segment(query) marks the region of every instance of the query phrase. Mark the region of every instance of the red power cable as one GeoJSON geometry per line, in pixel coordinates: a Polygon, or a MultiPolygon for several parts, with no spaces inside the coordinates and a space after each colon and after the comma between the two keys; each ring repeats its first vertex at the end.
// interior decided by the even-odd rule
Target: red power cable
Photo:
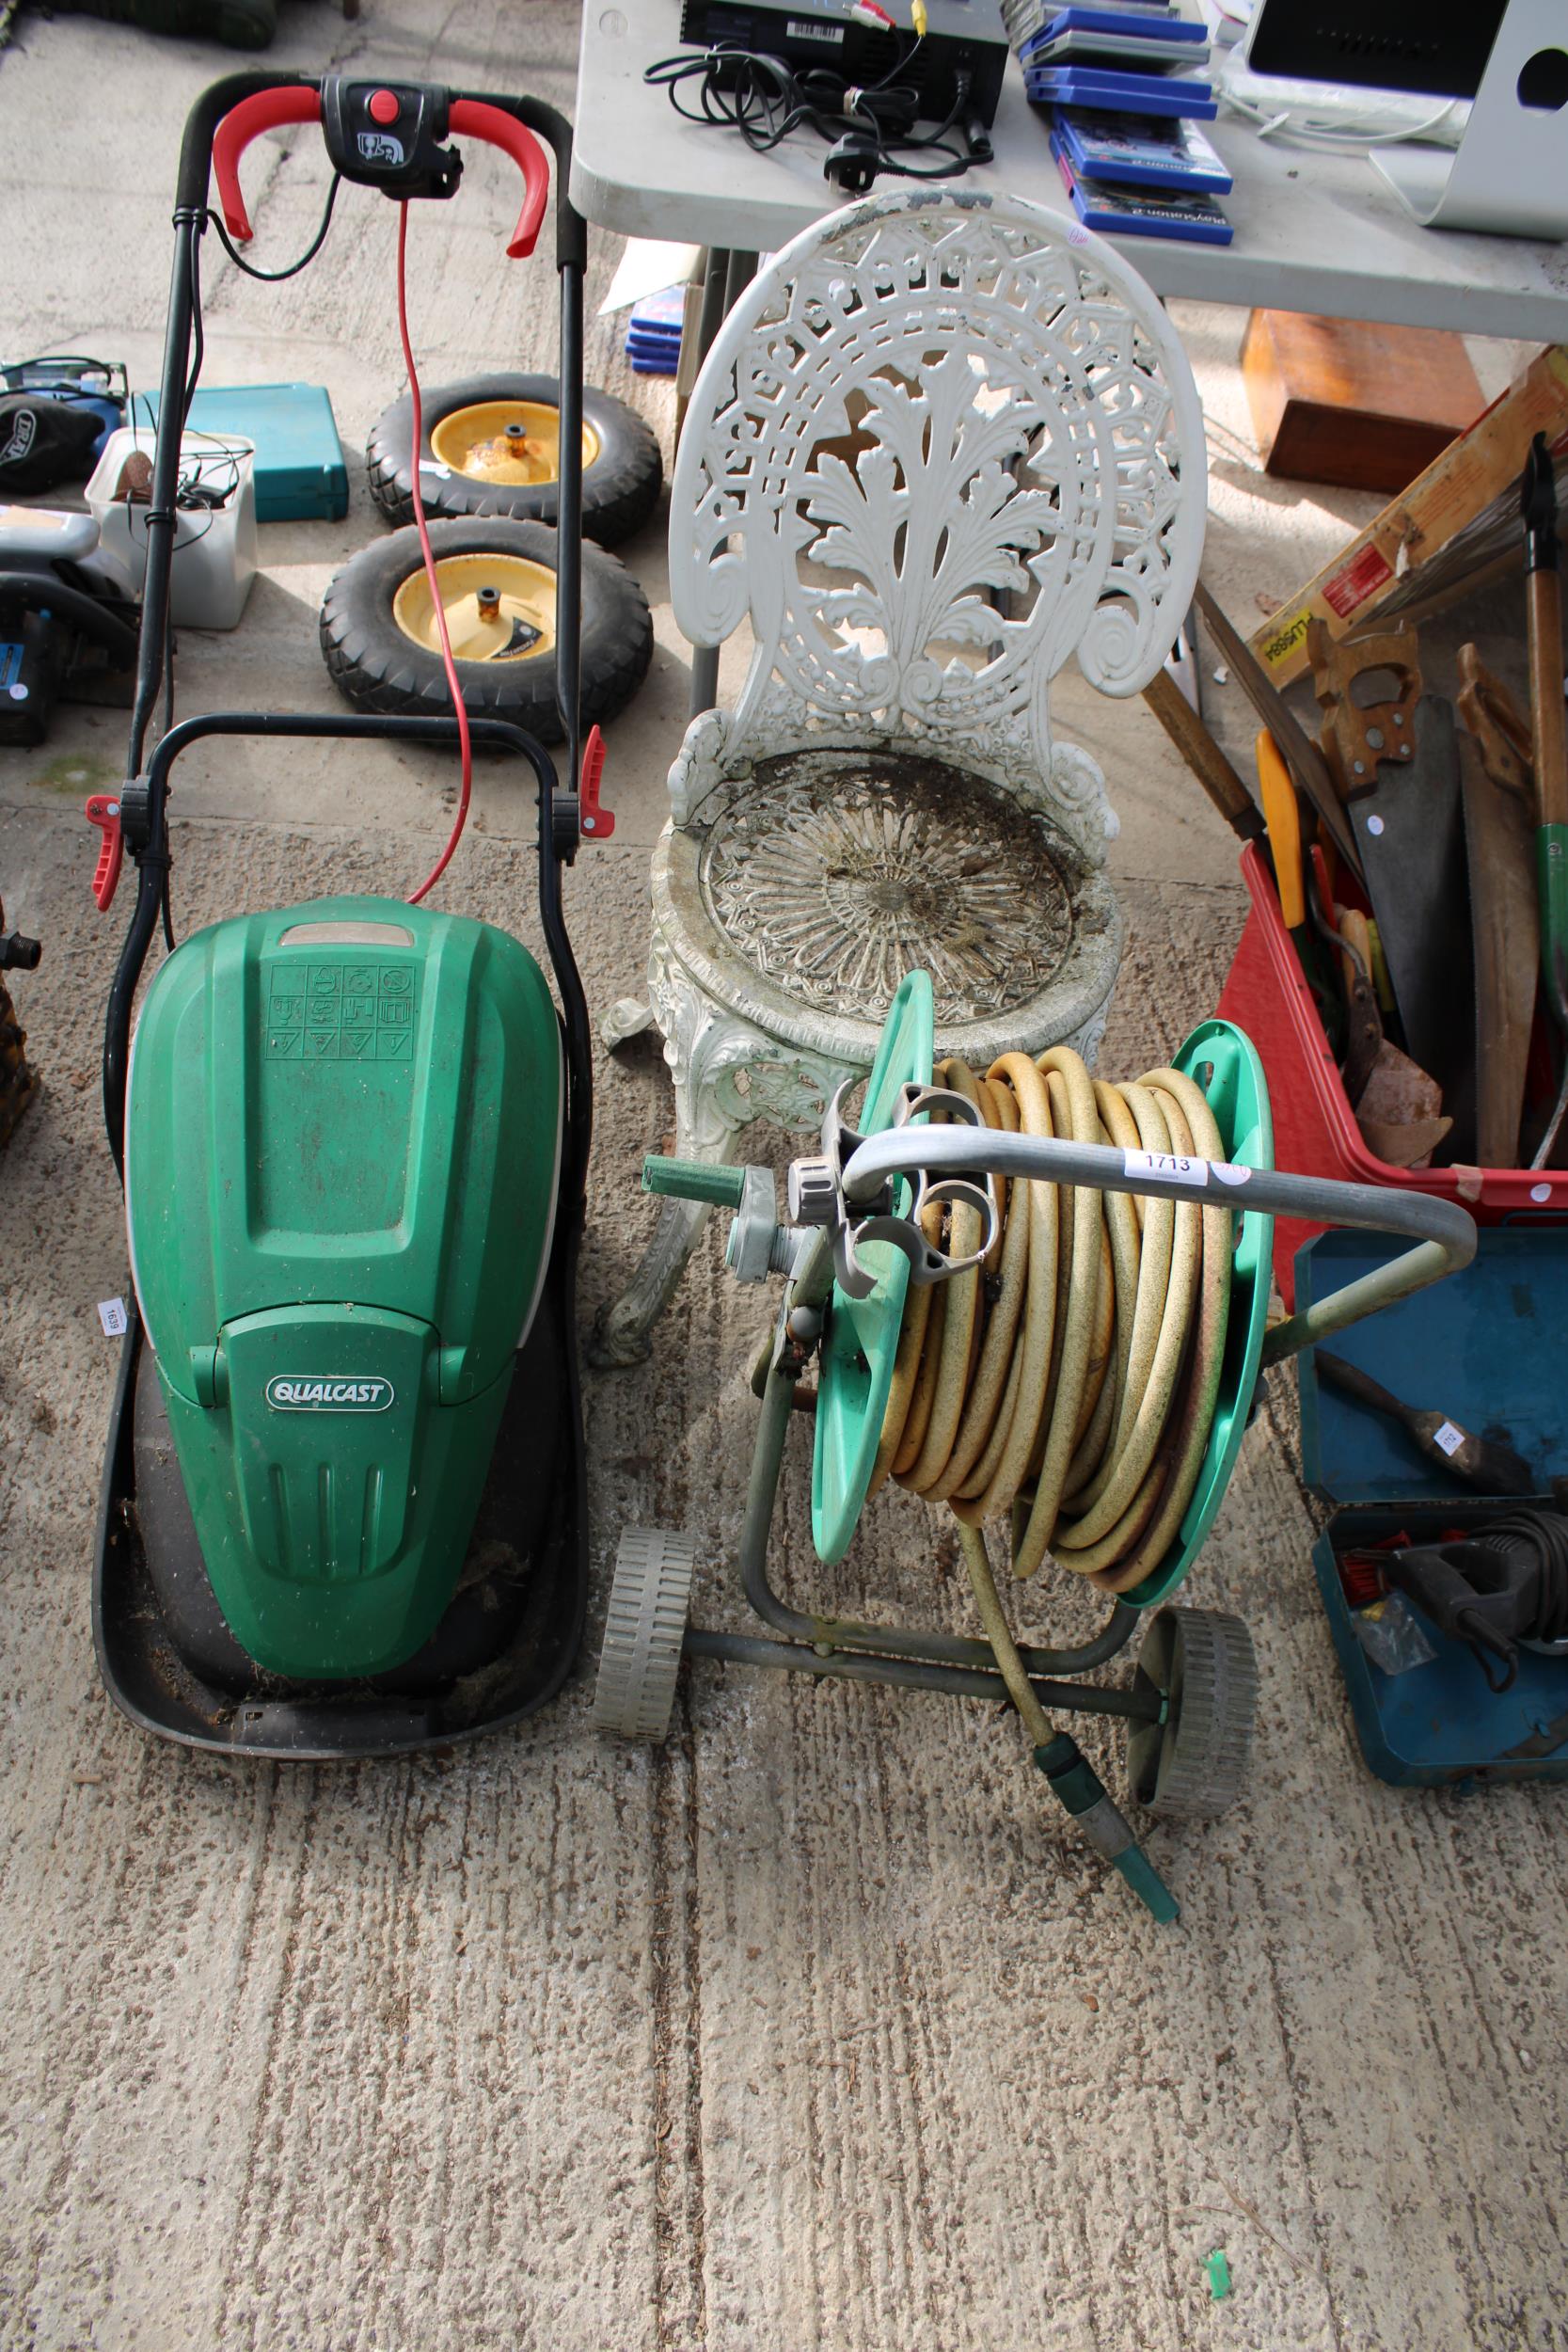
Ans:
{"type": "Polygon", "coordinates": [[[422,411],[420,387],[409,334],[406,305],[405,261],[408,203],[400,200],[397,260],[397,289],[399,329],[411,396],[413,437],[411,477],[414,514],[440,642],[443,663],[458,725],[462,768],[459,803],[450,836],[436,864],[406,903],[420,904],[447,867],[463,832],[471,798],[472,755],[468,721],[452,656],[435,561],[425,519],[420,485],[420,458],[422,448],[422,411]]]}

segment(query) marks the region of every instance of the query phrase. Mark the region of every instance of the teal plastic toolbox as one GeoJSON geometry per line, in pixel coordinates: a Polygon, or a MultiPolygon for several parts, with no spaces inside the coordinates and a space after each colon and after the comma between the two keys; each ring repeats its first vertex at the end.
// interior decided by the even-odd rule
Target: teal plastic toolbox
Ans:
{"type": "MultiPolygon", "coordinates": [[[[1333,1509],[1312,1552],[1314,1568],[1366,1761],[1377,1777],[1396,1786],[1437,1785],[1467,1780],[1568,1779],[1568,1660],[1522,1649],[1513,1686],[1495,1692],[1469,1649],[1418,1618],[1436,1655],[1402,1674],[1384,1673],[1361,1645],[1340,1566],[1345,1553],[1371,1551],[1399,1535],[1417,1545],[1472,1529],[1518,1505],[1508,1498],[1482,1498],[1433,1468],[1398,1426],[1318,1382],[1310,1348],[1299,1358],[1303,1476],[1333,1509]]],[[[1539,1500],[1552,1500],[1554,1478],[1568,1473],[1568,1231],[1542,1220],[1481,1229],[1473,1263],[1438,1285],[1410,1295],[1335,1341],[1335,1350],[1412,1406],[1438,1407],[1481,1436],[1505,1436],[1535,1471],[1539,1500]]],[[[1386,1260],[1398,1248],[1368,1233],[1333,1231],[1301,1248],[1295,1266],[1298,1309],[1386,1260]]]]}
{"type": "MultiPolygon", "coordinates": [[[[349,481],[329,395],[324,387],[302,382],[198,389],[192,400],[186,431],[236,436],[255,445],[256,517],[259,522],[310,518],[341,518],[347,511],[349,481]]],[[[134,394],[125,421],[150,429],[155,425],[160,395],[153,391],[134,394]]]]}

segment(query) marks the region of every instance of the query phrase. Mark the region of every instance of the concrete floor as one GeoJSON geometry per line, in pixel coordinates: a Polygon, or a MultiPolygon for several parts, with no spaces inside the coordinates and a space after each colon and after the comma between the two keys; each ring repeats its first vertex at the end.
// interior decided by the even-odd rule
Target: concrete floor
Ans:
{"type": "MultiPolygon", "coordinates": [[[[1249,1798],[1221,1823],[1148,1841],[1185,1906],[1180,1930],[1156,1931],[1051,1817],[1009,1717],[938,1699],[699,1667],[683,1685],[673,1739],[657,1754],[602,1746],[588,1727],[589,1672],[541,1722],[444,1759],[334,1772],[226,1763],[150,1744],[115,1713],[97,1681],[87,1609],[93,1512],[115,1359],[96,1306],[127,1287],[121,1222],[96,1101],[102,1005],[124,915],[96,917],[82,798],[119,776],[120,714],[65,711],[46,752],[0,754],[0,876],[9,921],[44,940],[44,966],[14,986],[44,1087],[0,1167],[0,2345],[31,2351],[679,2352],[1541,2352],[1568,2344],[1562,2206],[1567,1931],[1560,1793],[1395,1794],[1362,1768],[1307,1559],[1317,1514],[1299,1487],[1293,1378],[1275,1375],[1188,1597],[1247,1613],[1260,1653],[1264,1709],[1249,1798]],[[1203,2258],[1225,2249],[1235,2291],[1211,2302],[1203,2258]]],[[[0,61],[0,308],[7,347],[121,354],[145,383],[160,344],[177,127],[192,95],[232,59],[29,12],[0,61]]],[[[182,766],[174,850],[181,926],[341,885],[406,889],[447,828],[451,780],[441,761],[226,745],[182,766]]],[[[744,1379],[760,1311],[723,1276],[711,1236],[642,1374],[591,1379],[595,1656],[610,1553],[626,1519],[691,1526],[703,1539],[700,1615],[738,1624],[732,1563],[752,1412],[744,1379]]],[[[1243,915],[1231,842],[1146,714],[1067,686],[1061,725],[1101,757],[1125,827],[1113,859],[1132,937],[1104,1068],[1145,1067],[1212,1007],[1243,915]]],[[[208,380],[326,380],[350,453],[398,384],[388,209],[351,190],[322,264],[289,289],[253,287],[208,254],[208,380]]],[[[1179,306],[1212,422],[1211,580],[1243,628],[1333,550],[1368,502],[1277,486],[1260,472],[1236,371],[1239,316],[1179,306]]],[[[687,694],[654,526],[625,553],[658,609],[656,674],[610,744],[617,835],[569,878],[568,912],[594,1005],[637,990],[646,937],[646,865],[687,694]]],[[[279,63],[349,62],[571,100],[577,33],[571,6],[368,0],[359,22],[284,0],[279,63]]],[[[503,262],[509,172],[476,159],[458,204],[416,216],[411,308],[426,379],[548,358],[550,277],[503,262]]],[[[264,531],[264,575],[236,635],[182,641],[182,704],[334,706],[315,647],[315,609],[332,569],[378,529],[353,456],[348,520],[264,531]]],[[[613,1293],[648,1226],[635,1171],[671,1120],[657,1057],[641,1045],[598,1069],[598,1138],[584,1310],[613,1293]]],[[[964,1621],[955,1551],[942,1521],[897,1493],[877,1503],[844,1565],[809,1581],[826,1604],[964,1621]]],[[[488,771],[445,898],[534,935],[527,806],[488,771]]],[[[300,249],[325,190],[320,146],[293,133],[252,160],[263,261],[300,249]]],[[[804,1449],[791,1456],[777,1550],[808,1582],[804,1449]]],[[[1251,732],[1238,691],[1205,675],[1211,714],[1238,747],[1251,732]]],[[[1058,1636],[1086,1623],[1080,1597],[1050,1586],[1038,1603],[1058,1636]]],[[[590,374],[627,389],[610,330],[593,330],[590,374]]],[[[668,389],[634,391],[670,442],[668,389]]],[[[1477,350],[1491,390],[1513,355],[1477,350]]],[[[615,251],[594,241],[595,303],[615,251]]]]}

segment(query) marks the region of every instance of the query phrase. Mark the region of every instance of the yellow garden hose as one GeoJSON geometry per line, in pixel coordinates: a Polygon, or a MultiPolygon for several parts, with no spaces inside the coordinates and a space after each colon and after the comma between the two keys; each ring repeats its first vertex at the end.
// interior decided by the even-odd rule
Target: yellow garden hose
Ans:
{"type": "MultiPolygon", "coordinates": [[[[1046,1556],[1117,1594],[1144,1581],[1167,1553],[1200,1475],[1217,1399],[1230,1288],[1232,1214],[1228,1209],[1027,1181],[1001,1188],[1001,1225],[984,1263],[937,1285],[911,1285],[871,1491],[889,1477],[955,1511],[982,1613],[991,1613],[975,1565],[986,1557],[976,1531],[995,1518],[1011,1519],[1015,1575],[1032,1577],[1046,1556]]],[[[988,1126],[1174,1159],[1223,1160],[1226,1150],[1212,1110],[1195,1081],[1167,1067],[1120,1086],[1096,1080],[1072,1050],[1057,1046],[1037,1057],[1004,1054],[981,1078],[957,1058],[938,1065],[936,1083],[966,1098],[988,1126]]],[[[927,1238],[955,1258],[973,1253],[981,1240],[980,1212],[960,1201],[927,1209],[927,1238]]]]}

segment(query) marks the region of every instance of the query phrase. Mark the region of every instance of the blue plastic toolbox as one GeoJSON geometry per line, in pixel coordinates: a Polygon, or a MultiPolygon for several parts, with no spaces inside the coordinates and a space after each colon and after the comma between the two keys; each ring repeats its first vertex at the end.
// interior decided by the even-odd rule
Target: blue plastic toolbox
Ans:
{"type": "MultiPolygon", "coordinates": [[[[255,445],[256,516],[259,522],[309,518],[341,518],[348,507],[348,477],[329,395],[324,387],[300,382],[245,386],[198,388],[191,405],[186,430],[236,436],[255,445]]],[[[160,395],[153,391],[134,394],[126,422],[151,428],[156,420],[160,395]]]]}
{"type": "MultiPolygon", "coordinates": [[[[1318,1382],[1312,1350],[1299,1359],[1303,1470],[1306,1483],[1335,1509],[1313,1549],[1313,1565],[1365,1758],[1377,1777],[1397,1786],[1438,1785],[1465,1780],[1568,1779],[1568,1659],[1522,1650],[1513,1686],[1495,1693],[1470,1651],[1416,1614],[1436,1655],[1402,1674],[1384,1673],[1359,1641],[1339,1567],[1341,1555],[1402,1534],[1413,1543],[1435,1540],[1518,1506],[1507,1499],[1488,1500],[1435,1470],[1397,1425],[1318,1382]]],[[[1553,1478],[1568,1473],[1568,1230],[1532,1221],[1481,1230],[1477,1258],[1465,1271],[1400,1302],[1333,1342],[1334,1349],[1414,1407],[1439,1407],[1482,1436],[1505,1437],[1536,1471],[1541,1499],[1551,1499],[1553,1478]]],[[[1385,1262],[1400,1246],[1342,1230],[1308,1242],[1295,1258],[1297,1308],[1385,1262]]]]}

